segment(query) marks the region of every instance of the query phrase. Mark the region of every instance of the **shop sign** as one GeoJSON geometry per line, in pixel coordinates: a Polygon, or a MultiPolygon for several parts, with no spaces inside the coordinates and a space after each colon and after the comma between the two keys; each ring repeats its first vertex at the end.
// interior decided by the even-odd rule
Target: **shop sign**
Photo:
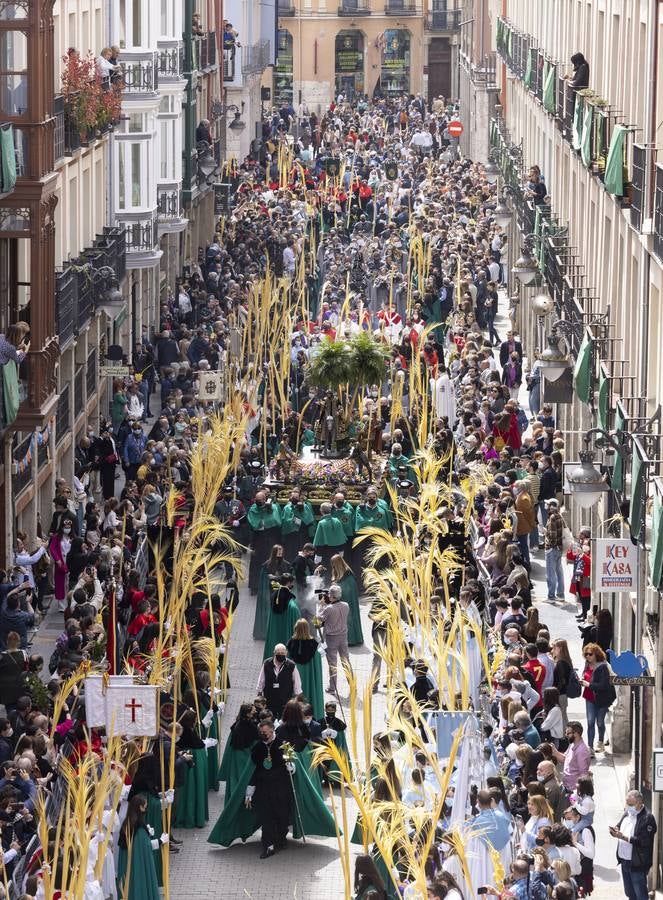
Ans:
{"type": "Polygon", "coordinates": [[[636,591],[637,585],[638,549],[630,540],[601,538],[595,540],[592,556],[592,567],[594,579],[594,591],[598,593],[625,592],[636,591]]]}

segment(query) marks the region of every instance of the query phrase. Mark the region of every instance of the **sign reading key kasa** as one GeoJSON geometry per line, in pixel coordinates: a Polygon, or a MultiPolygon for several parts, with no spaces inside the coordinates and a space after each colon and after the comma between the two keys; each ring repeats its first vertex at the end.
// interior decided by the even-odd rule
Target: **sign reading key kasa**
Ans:
{"type": "Polygon", "coordinates": [[[594,551],[592,561],[592,565],[594,577],[594,590],[599,593],[620,592],[629,592],[637,590],[637,562],[638,548],[630,540],[616,539],[597,539],[594,543],[594,551]]]}

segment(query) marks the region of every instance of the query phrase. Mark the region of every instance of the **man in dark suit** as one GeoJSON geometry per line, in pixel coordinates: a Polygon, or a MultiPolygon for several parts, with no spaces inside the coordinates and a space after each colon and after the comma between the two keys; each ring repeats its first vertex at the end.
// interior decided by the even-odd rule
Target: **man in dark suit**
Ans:
{"type": "Polygon", "coordinates": [[[500,364],[503,370],[509,360],[510,354],[514,352],[518,354],[520,360],[522,361],[522,342],[514,340],[514,334],[512,330],[506,332],[506,339],[501,343],[499,356],[500,364]]]}

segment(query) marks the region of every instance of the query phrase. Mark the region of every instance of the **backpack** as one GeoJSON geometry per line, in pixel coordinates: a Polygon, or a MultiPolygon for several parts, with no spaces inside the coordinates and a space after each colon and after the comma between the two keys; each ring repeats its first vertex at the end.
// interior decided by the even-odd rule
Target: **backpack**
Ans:
{"type": "Polygon", "coordinates": [[[575,668],[571,668],[566,688],[566,694],[569,699],[575,699],[581,696],[582,688],[578,674],[575,668]]]}

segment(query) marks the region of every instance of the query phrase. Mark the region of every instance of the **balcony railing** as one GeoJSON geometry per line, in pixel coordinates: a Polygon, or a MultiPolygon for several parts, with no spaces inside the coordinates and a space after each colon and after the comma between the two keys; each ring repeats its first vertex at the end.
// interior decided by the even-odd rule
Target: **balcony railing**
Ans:
{"type": "Polygon", "coordinates": [[[428,13],[426,21],[427,29],[431,31],[458,31],[461,20],[461,9],[446,9],[446,3],[437,3],[433,2],[432,8],[428,13]]]}
{"type": "Polygon", "coordinates": [[[196,68],[199,70],[206,70],[208,67],[208,43],[205,36],[201,36],[196,39],[199,48],[198,57],[198,64],[196,68]]]}
{"type": "Polygon", "coordinates": [[[663,263],[663,166],[657,163],[656,170],[655,193],[654,218],[654,236],[653,234],[654,251],[659,260],[663,263]]]}
{"type": "Polygon", "coordinates": [[[158,207],[159,221],[176,219],[180,218],[182,206],[181,205],[180,191],[175,189],[157,187],[158,207]]]}
{"type": "Polygon", "coordinates": [[[84,368],[81,364],[76,370],[74,378],[74,421],[84,412],[85,404],[85,373],[84,368]]]}
{"type": "Polygon", "coordinates": [[[77,287],[77,275],[71,267],[67,266],[62,272],[56,273],[55,291],[56,311],[56,325],[61,347],[65,347],[74,336],[76,329],[77,287]]]}
{"type": "MultiPolygon", "coordinates": [[[[76,328],[79,333],[83,330],[94,314],[95,305],[94,300],[96,291],[98,289],[89,273],[85,271],[78,271],[78,304],[76,320],[76,328]]],[[[99,268],[99,259],[94,260],[87,255],[86,258],[95,268],[99,268]]]]}
{"type": "Polygon", "coordinates": [[[364,16],[371,14],[371,10],[369,0],[342,0],[338,7],[338,16],[353,16],[357,15],[364,16]]]}
{"type": "Polygon", "coordinates": [[[385,5],[385,15],[410,16],[416,15],[421,11],[419,4],[411,0],[389,0],[385,5]]]}
{"type": "Polygon", "coordinates": [[[54,139],[54,161],[57,162],[65,156],[65,126],[64,97],[61,95],[57,95],[54,99],[54,114],[55,118],[54,139]]]}
{"type": "Polygon", "coordinates": [[[234,82],[236,77],[236,66],[238,58],[236,54],[241,53],[241,48],[236,48],[235,51],[228,50],[224,50],[223,55],[223,83],[234,82]]]}
{"type": "Polygon", "coordinates": [[[278,0],[278,15],[281,17],[287,17],[295,15],[295,9],[294,0],[278,0]]]}
{"type": "Polygon", "coordinates": [[[158,243],[158,223],[156,217],[144,220],[133,221],[124,223],[126,246],[127,252],[137,252],[144,253],[151,252],[157,249],[158,243]]]}
{"type": "Polygon", "coordinates": [[[16,464],[21,464],[21,469],[13,473],[12,478],[13,493],[15,498],[27,488],[32,480],[33,469],[31,461],[25,465],[25,458],[30,448],[34,435],[32,432],[22,441],[17,446],[13,453],[13,459],[16,464]]]}
{"type": "Polygon", "coordinates": [[[208,47],[207,52],[207,63],[210,68],[214,67],[217,64],[216,31],[210,31],[207,36],[207,43],[208,47]]]}
{"type": "Polygon", "coordinates": [[[56,445],[60,443],[69,432],[70,426],[70,422],[69,418],[70,412],[70,383],[65,383],[61,387],[57,405],[56,418],[56,445]]]}
{"type": "Polygon", "coordinates": [[[54,403],[57,387],[56,367],[60,356],[58,339],[53,339],[47,343],[43,349],[30,349],[21,367],[21,375],[24,371],[26,376],[24,383],[27,395],[20,406],[16,420],[16,428],[24,430],[43,424],[44,415],[51,414],[51,399],[54,403]]]}
{"type": "Polygon", "coordinates": [[[94,394],[97,389],[98,382],[97,359],[97,351],[94,347],[88,355],[86,363],[86,395],[88,399],[94,394]]]}
{"type": "Polygon", "coordinates": [[[632,197],[630,209],[631,224],[640,232],[642,225],[645,180],[645,175],[647,167],[647,152],[646,148],[638,144],[633,144],[633,151],[632,174],[632,197]]]}
{"type": "Polygon", "coordinates": [[[159,49],[159,79],[174,79],[181,78],[184,68],[184,49],[182,47],[174,46],[159,49]]]}
{"type": "Polygon", "coordinates": [[[242,68],[243,74],[260,74],[266,69],[269,62],[269,42],[264,41],[243,47],[242,68]]]}
{"type": "Polygon", "coordinates": [[[158,88],[160,60],[158,52],[143,54],[122,53],[122,61],[124,76],[124,91],[130,93],[155,93],[158,88]]]}

